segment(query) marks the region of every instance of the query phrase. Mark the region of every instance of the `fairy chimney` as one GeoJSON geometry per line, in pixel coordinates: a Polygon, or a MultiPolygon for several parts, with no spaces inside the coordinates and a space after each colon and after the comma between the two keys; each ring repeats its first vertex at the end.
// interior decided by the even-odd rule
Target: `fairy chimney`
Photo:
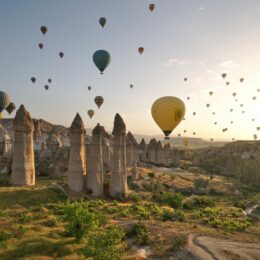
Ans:
{"type": "Polygon", "coordinates": [[[33,137],[34,127],[33,122],[30,116],[29,112],[27,112],[25,108],[22,104],[18,110],[17,109],[16,115],[13,121],[14,138],[13,161],[12,166],[11,183],[16,186],[28,186],[35,185],[35,171],[34,150],[34,146],[33,137]]]}
{"type": "Polygon", "coordinates": [[[103,196],[103,168],[102,147],[102,143],[104,131],[104,127],[103,127],[98,124],[97,125],[93,130],[92,133],[92,140],[90,144],[89,155],[89,162],[87,166],[87,192],[91,194],[92,196],[97,197],[103,196]]]}
{"type": "Polygon", "coordinates": [[[112,141],[113,152],[111,160],[111,169],[110,188],[110,192],[111,196],[118,196],[125,195],[127,192],[127,182],[126,159],[126,128],[125,124],[123,120],[119,114],[116,114],[114,122],[114,126],[112,134],[113,134],[113,143],[112,141]]]}
{"type": "Polygon", "coordinates": [[[74,119],[70,128],[70,154],[69,158],[68,177],[68,185],[69,189],[75,192],[79,192],[83,191],[84,185],[84,177],[86,174],[86,166],[85,139],[85,134],[86,134],[83,122],[79,114],[77,113],[76,117],[74,119]]]}

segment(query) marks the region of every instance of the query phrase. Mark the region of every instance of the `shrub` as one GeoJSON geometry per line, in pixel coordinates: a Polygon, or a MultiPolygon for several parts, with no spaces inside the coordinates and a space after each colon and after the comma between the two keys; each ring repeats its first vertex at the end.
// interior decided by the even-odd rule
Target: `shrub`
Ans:
{"type": "Polygon", "coordinates": [[[182,203],[183,197],[181,193],[177,193],[168,192],[164,193],[160,196],[159,197],[159,201],[175,209],[180,208],[182,207],[182,203]]]}
{"type": "Polygon", "coordinates": [[[141,205],[137,204],[135,204],[133,205],[133,209],[141,218],[145,219],[149,219],[150,218],[150,214],[147,210],[146,208],[141,205]]]}
{"type": "Polygon", "coordinates": [[[150,239],[150,234],[147,229],[144,223],[140,222],[139,223],[134,225],[130,234],[130,236],[134,236],[135,238],[135,243],[141,245],[147,245],[150,239]]]}
{"type": "Polygon", "coordinates": [[[191,210],[197,208],[213,207],[215,206],[215,202],[209,197],[205,196],[198,196],[194,195],[185,200],[183,204],[183,208],[186,209],[191,210]]]}
{"type": "Polygon", "coordinates": [[[92,257],[96,260],[117,260],[121,259],[121,255],[122,256],[125,249],[125,245],[126,244],[122,243],[125,236],[125,234],[122,230],[117,227],[113,225],[105,229],[100,229],[92,233],[91,234],[88,239],[87,247],[83,250],[84,255],[87,257],[92,257]]]}
{"type": "Polygon", "coordinates": [[[82,200],[78,202],[69,203],[69,202],[65,204],[63,210],[64,216],[64,220],[68,223],[65,229],[66,234],[70,236],[74,236],[77,240],[81,240],[84,236],[85,237],[90,233],[97,229],[105,221],[105,217],[101,214],[95,213],[90,211],[88,207],[88,206],[89,205],[82,200]]]}
{"type": "Polygon", "coordinates": [[[3,230],[0,230],[0,248],[6,248],[7,246],[7,240],[11,239],[13,236],[13,234],[11,232],[3,230]]]}
{"type": "Polygon", "coordinates": [[[154,178],[155,177],[155,173],[153,172],[149,172],[148,175],[150,178],[154,178]]]}
{"type": "Polygon", "coordinates": [[[138,194],[134,193],[132,193],[128,195],[128,199],[136,203],[137,203],[141,200],[138,194]]]}
{"type": "Polygon", "coordinates": [[[209,180],[207,179],[202,178],[198,178],[194,180],[194,186],[196,191],[197,189],[197,191],[202,189],[206,189],[207,188],[209,184],[209,180]]]}
{"type": "Polygon", "coordinates": [[[184,221],[185,216],[183,211],[181,210],[177,210],[173,212],[170,210],[165,209],[163,212],[163,213],[162,217],[163,221],[182,221],[180,222],[184,221]]]}
{"type": "Polygon", "coordinates": [[[183,235],[180,235],[176,236],[174,240],[171,248],[173,252],[177,252],[178,250],[186,245],[188,240],[187,237],[188,236],[183,235]]]}

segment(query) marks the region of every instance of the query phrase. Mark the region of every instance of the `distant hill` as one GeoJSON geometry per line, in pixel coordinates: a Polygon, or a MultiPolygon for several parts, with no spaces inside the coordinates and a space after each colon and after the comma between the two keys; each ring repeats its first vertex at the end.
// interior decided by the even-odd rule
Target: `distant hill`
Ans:
{"type": "MultiPolygon", "coordinates": [[[[142,138],[143,138],[147,144],[149,143],[152,138],[154,138],[159,141],[160,140],[163,144],[168,143],[172,146],[182,148],[184,147],[183,142],[183,140],[189,140],[189,144],[187,148],[192,149],[207,147],[211,146],[214,147],[220,147],[224,146],[227,142],[208,142],[200,138],[188,137],[174,137],[168,140],[164,140],[164,136],[162,135],[153,135],[155,136],[150,135],[134,134],[135,138],[139,144],[142,138]]],[[[69,128],[66,127],[61,125],[56,125],[49,122],[43,119],[39,119],[42,131],[45,136],[48,136],[50,132],[54,129],[55,129],[64,137],[68,137],[69,133],[69,128]]],[[[8,131],[9,135],[13,138],[13,127],[12,123],[13,119],[1,119],[0,122],[4,128],[8,131]]],[[[91,137],[92,129],[88,128],[87,128],[86,130],[86,134],[91,137]]],[[[34,123],[35,124],[38,119],[33,119],[34,123]]]]}

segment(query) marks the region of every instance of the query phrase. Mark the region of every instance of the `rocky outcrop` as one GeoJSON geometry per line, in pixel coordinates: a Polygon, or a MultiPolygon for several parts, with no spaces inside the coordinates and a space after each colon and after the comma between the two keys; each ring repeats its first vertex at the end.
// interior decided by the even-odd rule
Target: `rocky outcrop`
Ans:
{"type": "Polygon", "coordinates": [[[165,158],[164,154],[164,151],[162,145],[162,144],[159,140],[156,146],[156,164],[161,165],[162,165],[164,161],[164,156],[165,158]]]}
{"type": "Polygon", "coordinates": [[[34,149],[37,151],[41,150],[42,145],[43,141],[43,137],[41,129],[40,121],[38,120],[37,120],[34,125],[35,130],[34,131],[34,149]]]}
{"type": "Polygon", "coordinates": [[[128,132],[126,139],[126,156],[127,166],[130,167],[132,166],[133,162],[137,162],[139,159],[138,144],[136,140],[132,134],[131,132],[128,132]]]}
{"type": "Polygon", "coordinates": [[[13,121],[14,139],[13,159],[11,179],[11,184],[18,186],[26,186],[35,185],[35,169],[33,136],[34,128],[33,122],[31,118],[29,113],[28,113],[23,105],[21,105],[17,112],[15,117],[13,121]]]}
{"type": "Polygon", "coordinates": [[[86,134],[83,122],[79,114],[77,114],[71,125],[70,130],[70,154],[69,158],[68,177],[68,185],[69,189],[75,192],[79,192],[83,191],[84,185],[84,177],[86,174],[86,164],[85,141],[85,134],[86,134]]]}
{"type": "Polygon", "coordinates": [[[91,143],[89,147],[90,150],[89,155],[89,162],[87,166],[87,192],[91,194],[92,196],[97,197],[103,196],[103,167],[102,148],[102,144],[103,136],[105,131],[103,127],[98,124],[93,130],[92,135],[92,139],[91,143]]]}
{"type": "Polygon", "coordinates": [[[60,148],[62,147],[61,136],[59,132],[55,129],[53,129],[50,134],[46,141],[47,149],[48,150],[53,154],[57,153],[60,148]]]}
{"type": "Polygon", "coordinates": [[[147,160],[147,157],[146,144],[144,139],[143,138],[138,146],[139,154],[139,160],[144,162],[145,161],[147,160]]]}
{"type": "Polygon", "coordinates": [[[156,163],[157,159],[156,149],[157,145],[157,142],[155,138],[153,138],[152,140],[151,138],[149,145],[148,143],[147,152],[147,161],[150,163],[156,163]]]}
{"type": "Polygon", "coordinates": [[[3,127],[4,126],[0,125],[0,155],[3,155],[4,157],[9,156],[10,156],[10,155],[12,151],[12,141],[8,133],[3,127]]]}
{"type": "Polygon", "coordinates": [[[102,138],[102,154],[104,170],[105,172],[109,172],[110,170],[110,166],[112,151],[110,136],[105,132],[102,138]]]}
{"type": "Polygon", "coordinates": [[[121,196],[126,194],[128,189],[127,184],[126,158],[126,128],[125,124],[123,120],[119,114],[116,114],[114,122],[114,126],[112,134],[113,134],[113,138],[112,142],[113,152],[111,160],[111,167],[110,190],[110,195],[113,196],[121,196]]]}

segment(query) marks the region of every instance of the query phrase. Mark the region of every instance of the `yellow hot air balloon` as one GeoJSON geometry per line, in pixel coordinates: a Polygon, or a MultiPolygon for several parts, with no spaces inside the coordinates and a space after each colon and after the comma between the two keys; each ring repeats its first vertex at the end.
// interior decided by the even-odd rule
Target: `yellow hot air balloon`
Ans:
{"type": "Polygon", "coordinates": [[[185,139],[183,141],[184,146],[187,147],[189,144],[189,140],[185,139]]]}
{"type": "Polygon", "coordinates": [[[154,120],[161,129],[165,135],[165,139],[169,139],[169,137],[168,137],[171,133],[182,120],[185,114],[185,106],[184,102],[180,99],[176,97],[170,96],[166,96],[158,99],[153,103],[151,111],[154,120]]]}

